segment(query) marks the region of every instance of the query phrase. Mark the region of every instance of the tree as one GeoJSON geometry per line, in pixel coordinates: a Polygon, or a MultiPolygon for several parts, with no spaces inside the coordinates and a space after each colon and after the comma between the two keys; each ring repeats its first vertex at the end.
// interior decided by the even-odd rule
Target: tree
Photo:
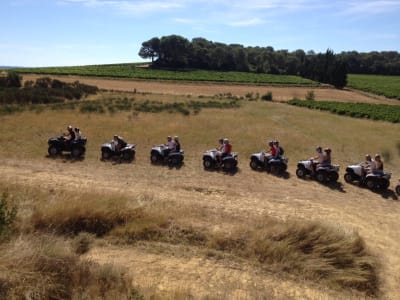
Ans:
{"type": "Polygon", "coordinates": [[[18,88],[22,86],[21,85],[22,78],[18,73],[14,72],[8,72],[6,79],[6,87],[14,87],[18,88]]]}
{"type": "Polygon", "coordinates": [[[139,52],[139,56],[145,59],[150,58],[152,59],[152,63],[153,63],[155,58],[159,56],[160,46],[160,42],[159,38],[155,37],[151,39],[142,43],[142,46],[139,52]]]}
{"type": "Polygon", "coordinates": [[[187,39],[177,35],[166,36],[161,38],[160,43],[159,58],[159,62],[161,65],[165,65],[169,67],[184,67],[186,66],[189,54],[189,46],[190,42],[187,39]]]}

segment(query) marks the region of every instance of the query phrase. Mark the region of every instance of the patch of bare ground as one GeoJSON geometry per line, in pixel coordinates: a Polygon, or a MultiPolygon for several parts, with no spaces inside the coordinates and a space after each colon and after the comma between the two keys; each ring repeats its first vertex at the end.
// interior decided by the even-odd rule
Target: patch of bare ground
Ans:
{"type": "MultiPolygon", "coordinates": [[[[229,93],[236,96],[243,97],[249,93],[262,95],[272,91],[273,101],[286,101],[295,98],[304,99],[308,91],[314,91],[315,96],[315,100],[355,102],[378,103],[392,104],[399,105],[399,101],[369,94],[346,89],[340,90],[328,87],[304,87],[263,85],[217,83],[187,82],[175,82],[142,80],[120,79],[111,79],[71,76],[50,76],[66,82],[73,82],[77,80],[83,83],[96,86],[102,89],[116,91],[159,94],[178,95],[205,96],[211,96],[229,93]]],[[[34,80],[44,76],[36,75],[28,75],[24,75],[24,80],[34,80]]]]}

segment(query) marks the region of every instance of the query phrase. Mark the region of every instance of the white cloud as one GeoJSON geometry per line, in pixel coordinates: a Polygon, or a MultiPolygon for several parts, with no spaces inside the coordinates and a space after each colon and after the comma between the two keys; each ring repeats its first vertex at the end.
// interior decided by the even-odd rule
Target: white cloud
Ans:
{"type": "Polygon", "coordinates": [[[259,25],[267,22],[259,18],[252,18],[250,19],[241,20],[230,22],[228,22],[228,25],[235,27],[246,27],[250,26],[259,25]]]}
{"type": "Polygon", "coordinates": [[[387,13],[400,10],[400,1],[386,0],[362,1],[353,1],[347,2],[348,6],[343,9],[342,13],[346,15],[371,15],[387,13]]]}
{"type": "Polygon", "coordinates": [[[106,0],[105,1],[101,0],[62,0],[58,3],[67,4],[79,4],[83,5],[87,7],[99,8],[112,9],[125,14],[140,14],[150,12],[154,12],[162,10],[168,10],[182,7],[181,1],[170,1],[166,2],[162,1],[133,1],[121,0],[123,1],[116,0],[112,1],[106,0]]]}

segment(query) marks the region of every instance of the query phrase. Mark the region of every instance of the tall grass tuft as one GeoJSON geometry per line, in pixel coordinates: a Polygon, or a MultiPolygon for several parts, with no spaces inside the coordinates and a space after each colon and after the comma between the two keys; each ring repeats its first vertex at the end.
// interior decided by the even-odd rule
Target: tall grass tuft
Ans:
{"type": "Polygon", "coordinates": [[[0,299],[131,299],[131,295],[138,294],[131,286],[131,278],[122,270],[109,265],[102,266],[95,263],[79,259],[79,256],[72,252],[67,242],[53,236],[24,236],[0,246],[0,269],[8,271],[0,273],[0,299]]]}
{"type": "Polygon", "coordinates": [[[31,223],[36,230],[52,232],[59,234],[74,235],[84,232],[95,234],[97,236],[102,236],[117,226],[121,226],[131,219],[140,216],[140,209],[136,209],[128,208],[126,201],[122,199],[118,199],[110,198],[106,199],[102,198],[85,198],[85,195],[78,198],[68,200],[68,202],[60,202],[56,204],[44,204],[36,208],[31,217],[31,223]]]}

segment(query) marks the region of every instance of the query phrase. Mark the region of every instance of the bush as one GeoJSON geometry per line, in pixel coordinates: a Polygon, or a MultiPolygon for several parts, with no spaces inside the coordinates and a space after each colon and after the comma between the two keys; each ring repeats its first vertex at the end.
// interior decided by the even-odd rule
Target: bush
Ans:
{"type": "Polygon", "coordinates": [[[315,95],[314,91],[310,90],[312,91],[308,91],[306,94],[305,99],[310,101],[314,101],[315,99],[315,95]]]}
{"type": "Polygon", "coordinates": [[[272,101],[273,99],[272,92],[270,91],[266,93],[267,94],[262,95],[261,99],[265,101],[272,101]]]}

